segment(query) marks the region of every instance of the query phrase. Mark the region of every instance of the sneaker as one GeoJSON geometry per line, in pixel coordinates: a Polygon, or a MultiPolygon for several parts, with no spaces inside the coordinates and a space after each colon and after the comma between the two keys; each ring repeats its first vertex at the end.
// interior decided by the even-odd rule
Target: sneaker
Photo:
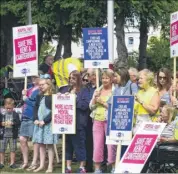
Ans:
{"type": "Polygon", "coordinates": [[[0,164],[0,169],[3,169],[4,168],[4,164],[0,164]]]}
{"type": "Polygon", "coordinates": [[[102,173],[102,170],[98,169],[97,170],[96,168],[94,173],[102,173]]]}
{"type": "Polygon", "coordinates": [[[9,167],[12,169],[16,169],[17,167],[15,163],[13,165],[12,163],[9,167]]]}
{"type": "Polygon", "coordinates": [[[72,173],[72,170],[71,170],[67,168],[66,167],[65,173],[72,173]]]}
{"type": "Polygon", "coordinates": [[[86,173],[86,172],[85,168],[79,168],[77,171],[77,173],[86,173]]]}

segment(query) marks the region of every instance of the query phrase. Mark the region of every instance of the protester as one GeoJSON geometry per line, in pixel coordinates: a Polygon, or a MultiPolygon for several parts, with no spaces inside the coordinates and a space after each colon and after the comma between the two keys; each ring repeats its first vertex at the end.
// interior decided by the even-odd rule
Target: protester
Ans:
{"type": "Polygon", "coordinates": [[[48,152],[48,157],[49,161],[48,166],[46,173],[51,173],[53,170],[54,150],[54,144],[58,144],[58,139],[57,135],[53,134],[52,135],[51,122],[52,117],[51,114],[52,100],[53,86],[50,75],[49,74],[45,74],[40,76],[39,87],[40,85],[40,95],[37,96],[35,107],[34,120],[35,128],[34,126],[33,139],[33,143],[37,143],[39,144],[40,156],[40,166],[32,172],[38,172],[44,169],[45,167],[46,147],[47,144],[48,152]]]}
{"type": "Polygon", "coordinates": [[[72,173],[71,165],[72,163],[73,152],[75,152],[76,157],[78,162],[80,162],[80,166],[77,172],[80,173],[86,173],[85,165],[86,159],[86,129],[88,117],[89,109],[89,99],[90,101],[89,94],[89,90],[86,88],[82,88],[81,76],[79,72],[77,70],[70,72],[69,79],[69,85],[60,89],[59,92],[61,93],[65,93],[66,95],[70,93],[72,94],[76,94],[76,134],[72,135],[66,135],[66,156],[67,164],[66,173],[72,173]]]}
{"type": "Polygon", "coordinates": [[[172,95],[170,90],[171,86],[171,72],[166,68],[162,68],[158,71],[157,76],[157,85],[159,92],[161,102],[165,102],[165,104],[170,104],[173,102],[171,101],[172,95]]]}
{"type": "Polygon", "coordinates": [[[5,152],[8,145],[9,145],[10,151],[10,168],[14,169],[16,168],[15,161],[16,152],[17,148],[17,144],[18,132],[20,124],[20,121],[19,116],[14,110],[13,112],[14,104],[14,100],[11,98],[6,98],[4,102],[4,106],[5,112],[2,114],[0,114],[0,169],[4,168],[4,164],[5,152]]]}
{"type": "Polygon", "coordinates": [[[173,143],[178,141],[178,140],[175,139],[175,129],[177,129],[178,129],[178,128],[176,128],[176,122],[174,120],[176,115],[176,111],[174,107],[170,105],[165,105],[165,107],[164,105],[160,114],[160,122],[164,123],[168,123],[167,124],[161,135],[160,140],[159,138],[159,142],[171,142],[173,143]]]}
{"type": "Polygon", "coordinates": [[[43,74],[50,74],[51,78],[53,75],[52,66],[54,58],[53,60],[53,56],[49,55],[48,55],[44,57],[43,62],[41,65],[40,63],[39,70],[43,72],[43,74]]]}
{"type": "MultiPolygon", "coordinates": [[[[90,116],[91,110],[88,115],[88,119],[86,133],[86,150],[87,154],[86,167],[86,171],[91,173],[92,171],[93,173],[93,134],[92,130],[93,128],[93,121],[91,117],[90,116]]],[[[96,70],[94,69],[89,69],[87,70],[88,78],[89,82],[86,87],[87,87],[89,91],[90,100],[90,102],[93,96],[93,94],[96,88],[96,70]]]]}
{"type": "MultiPolygon", "coordinates": [[[[130,80],[129,73],[127,69],[125,68],[115,68],[114,73],[114,74],[116,78],[116,82],[117,86],[115,88],[115,90],[114,90],[112,95],[114,96],[118,96],[131,95],[133,94],[132,89],[131,87],[132,83],[130,80]]],[[[127,146],[123,145],[121,151],[121,158],[125,152],[127,148],[127,146]]],[[[112,102],[112,96],[108,101],[109,106],[111,106],[112,102]]]]}
{"type": "MultiPolygon", "coordinates": [[[[22,113],[21,123],[20,132],[19,137],[20,135],[20,144],[21,150],[23,157],[23,163],[20,167],[20,169],[24,169],[28,167],[28,153],[29,149],[28,144],[29,138],[32,138],[34,125],[33,121],[33,117],[34,113],[33,111],[35,104],[37,94],[38,96],[39,90],[39,85],[38,87],[39,80],[39,76],[33,76],[32,78],[32,82],[33,86],[27,90],[24,89],[22,92],[24,104],[23,106],[22,113]]],[[[38,154],[38,145],[35,145],[34,150],[34,154],[38,154]]]]}
{"type": "Polygon", "coordinates": [[[138,91],[138,70],[135,68],[131,67],[131,69],[130,67],[128,71],[129,71],[130,80],[132,83],[131,84],[131,88],[132,94],[136,94],[138,91]]]}
{"type": "Polygon", "coordinates": [[[135,127],[134,132],[135,133],[137,129],[141,124],[143,122],[148,122],[157,121],[158,116],[159,114],[160,98],[158,90],[153,87],[154,81],[154,74],[150,71],[147,69],[145,69],[139,72],[139,79],[138,83],[139,87],[140,88],[138,92],[135,96],[135,104],[134,106],[136,123],[135,127]]]}
{"type": "MultiPolygon", "coordinates": [[[[91,115],[94,121],[93,124],[93,139],[94,143],[93,160],[95,163],[95,173],[101,173],[101,162],[103,162],[104,158],[104,148],[106,132],[107,121],[107,110],[108,106],[107,102],[108,100],[111,96],[114,89],[114,86],[112,85],[113,79],[113,71],[109,70],[106,70],[102,72],[102,86],[97,90],[95,90],[93,97],[90,103],[90,109],[92,110],[92,114],[91,115]]],[[[108,153],[108,163],[112,165],[112,171],[114,170],[114,166],[116,154],[116,146],[112,145],[107,145],[108,153]]]]}
{"type": "Polygon", "coordinates": [[[86,73],[82,75],[82,85],[85,86],[89,83],[88,76],[88,74],[86,73]]]}
{"type": "MultiPolygon", "coordinates": [[[[178,142],[178,131],[177,122],[174,121],[176,113],[175,108],[173,106],[169,105],[164,105],[166,106],[163,106],[162,110],[161,110],[159,122],[167,124],[162,133],[159,139],[158,140],[158,144],[163,143],[173,143],[178,142]]],[[[157,146],[156,146],[153,151],[143,168],[142,173],[146,173],[148,170],[149,165],[150,167],[150,162],[154,160],[155,161],[157,157],[157,146]]]]}

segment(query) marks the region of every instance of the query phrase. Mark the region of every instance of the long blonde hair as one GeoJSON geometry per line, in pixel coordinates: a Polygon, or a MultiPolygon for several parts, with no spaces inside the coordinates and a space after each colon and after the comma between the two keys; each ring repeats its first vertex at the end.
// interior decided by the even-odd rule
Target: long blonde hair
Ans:
{"type": "Polygon", "coordinates": [[[54,93],[54,86],[51,79],[47,79],[43,78],[41,79],[40,78],[40,82],[42,80],[46,80],[45,81],[48,85],[49,86],[47,92],[50,96],[51,95],[54,93]]]}

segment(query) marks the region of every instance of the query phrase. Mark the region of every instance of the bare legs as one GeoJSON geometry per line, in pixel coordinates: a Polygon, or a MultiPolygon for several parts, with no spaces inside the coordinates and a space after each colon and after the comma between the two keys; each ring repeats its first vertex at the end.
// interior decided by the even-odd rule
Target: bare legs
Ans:
{"type": "Polygon", "coordinates": [[[21,150],[23,157],[23,163],[22,167],[23,169],[27,167],[28,165],[28,153],[29,149],[28,145],[28,141],[27,137],[20,136],[20,144],[21,150]]]}
{"type": "MultiPolygon", "coordinates": [[[[40,166],[35,170],[33,171],[36,172],[43,170],[45,168],[45,164],[46,150],[46,145],[42,144],[39,144],[40,154],[40,166]]],[[[51,145],[47,145],[48,147],[48,157],[49,159],[48,168],[46,172],[47,173],[51,173],[53,171],[53,167],[54,153],[54,147],[52,143],[51,145]]]]}

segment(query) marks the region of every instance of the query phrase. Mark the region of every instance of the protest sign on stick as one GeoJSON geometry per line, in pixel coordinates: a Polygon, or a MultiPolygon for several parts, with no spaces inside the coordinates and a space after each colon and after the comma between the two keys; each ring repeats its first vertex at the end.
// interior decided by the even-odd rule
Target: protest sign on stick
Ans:
{"type": "MultiPolygon", "coordinates": [[[[172,13],[170,17],[170,50],[171,58],[173,58],[173,66],[174,81],[173,83],[175,87],[176,85],[176,62],[178,55],[178,11],[173,13],[172,13]]],[[[173,96],[174,95],[175,98],[176,96],[176,91],[175,89],[173,96]]]]}
{"type": "Polygon", "coordinates": [[[108,37],[107,28],[83,28],[83,34],[84,52],[84,68],[109,68],[109,64],[108,47],[108,37]]]}
{"type": "Polygon", "coordinates": [[[144,122],[140,127],[133,138],[131,143],[128,147],[121,160],[117,166],[116,167],[115,173],[140,173],[150,155],[157,142],[158,137],[160,136],[162,132],[166,125],[165,123],[160,123],[144,122]]]}
{"type": "Polygon", "coordinates": [[[26,91],[27,87],[27,76],[34,76],[38,75],[38,43],[37,26],[35,23],[34,25],[30,25],[15,27],[13,27],[13,77],[24,77],[24,88],[26,91]]]}
{"type": "Polygon", "coordinates": [[[118,163],[120,159],[121,154],[122,142],[123,141],[128,141],[132,139],[132,135],[133,115],[134,97],[135,96],[113,96],[112,100],[112,104],[108,110],[108,114],[110,114],[108,121],[109,131],[109,139],[118,141],[117,146],[116,162],[115,165],[117,166],[118,163]]]}
{"type": "Polygon", "coordinates": [[[67,134],[75,134],[76,132],[76,98],[75,94],[67,94],[69,95],[63,94],[53,94],[52,101],[52,133],[55,134],[62,134],[62,173],[65,173],[65,145],[66,147],[65,141],[66,137],[64,136],[67,134]]]}

